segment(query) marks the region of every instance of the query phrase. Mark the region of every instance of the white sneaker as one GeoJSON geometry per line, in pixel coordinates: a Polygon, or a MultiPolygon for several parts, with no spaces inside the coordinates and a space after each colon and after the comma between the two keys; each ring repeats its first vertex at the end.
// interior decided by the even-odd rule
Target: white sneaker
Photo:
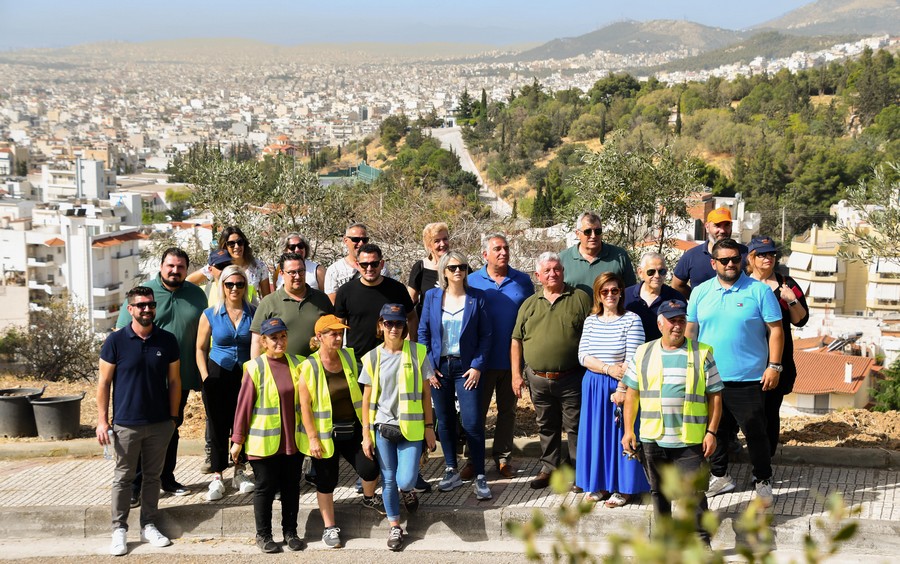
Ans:
{"type": "Polygon", "coordinates": [[[210,483],[206,497],[207,501],[216,501],[223,498],[226,489],[221,477],[216,475],[210,483]]]}
{"type": "Polygon", "coordinates": [[[706,493],[707,497],[711,497],[729,492],[735,490],[735,481],[727,474],[721,477],[711,476],[708,488],[706,493]]]}
{"type": "Polygon", "coordinates": [[[164,535],[151,523],[144,526],[141,532],[141,540],[148,542],[153,546],[158,547],[165,547],[170,545],[171,543],[170,539],[164,535]]]}
{"type": "Polygon", "coordinates": [[[116,528],[112,534],[112,540],[110,548],[110,554],[114,556],[121,556],[127,554],[127,532],[125,528],[116,528]]]}
{"type": "Polygon", "coordinates": [[[255,489],[255,484],[246,474],[243,469],[235,469],[233,481],[233,485],[241,494],[252,493],[255,489]]]}
{"type": "Polygon", "coordinates": [[[764,507],[768,508],[772,506],[774,502],[773,490],[769,480],[761,480],[755,484],[755,497],[761,500],[764,507]]]}

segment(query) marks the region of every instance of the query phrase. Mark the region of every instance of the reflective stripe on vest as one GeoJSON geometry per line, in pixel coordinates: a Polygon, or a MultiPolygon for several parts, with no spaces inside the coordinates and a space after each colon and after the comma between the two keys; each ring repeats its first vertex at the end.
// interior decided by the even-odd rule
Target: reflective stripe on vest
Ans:
{"type": "MultiPolygon", "coordinates": [[[[324,367],[318,352],[310,356],[300,367],[300,372],[309,392],[316,433],[321,443],[323,452],[322,457],[329,458],[334,455],[332,406],[327,378],[320,379],[320,375],[324,375],[324,367]]],[[[358,371],[354,353],[352,349],[338,349],[339,356],[357,417],[361,421],[362,396],[358,381],[358,371]]],[[[300,441],[297,446],[303,453],[309,455],[309,439],[304,428],[300,425],[300,441]]]]}
{"type": "MultiPolygon", "coordinates": [[[[250,377],[256,390],[256,400],[252,410],[245,448],[247,454],[262,457],[274,455],[278,451],[281,441],[282,420],[279,394],[266,355],[261,355],[244,363],[244,369],[250,377]]],[[[299,366],[303,360],[302,356],[285,355],[294,387],[294,398],[295,420],[299,422],[299,399],[297,387],[300,383],[299,366]]],[[[295,429],[295,441],[299,446],[299,434],[295,429]]]]}
{"type": "MultiPolygon", "coordinates": [[[[649,440],[656,440],[664,435],[661,394],[663,382],[663,372],[661,339],[640,346],[635,355],[635,364],[639,371],[638,375],[640,400],[640,437],[649,440]]],[[[705,393],[706,380],[705,360],[712,347],[687,339],[687,364],[685,376],[685,388],[682,427],[679,434],[682,442],[686,444],[698,444],[702,443],[706,430],[708,410],[705,393]]]]}
{"type": "MultiPolygon", "coordinates": [[[[422,371],[427,354],[427,348],[423,345],[404,340],[401,352],[401,365],[398,386],[398,394],[399,398],[398,411],[399,426],[404,437],[411,442],[424,439],[424,423],[422,371]]],[[[380,346],[364,356],[363,363],[370,375],[372,380],[369,406],[370,418],[374,423],[380,392],[380,375],[381,353],[384,346],[380,346]]],[[[374,426],[370,426],[370,430],[374,439],[374,426]]]]}

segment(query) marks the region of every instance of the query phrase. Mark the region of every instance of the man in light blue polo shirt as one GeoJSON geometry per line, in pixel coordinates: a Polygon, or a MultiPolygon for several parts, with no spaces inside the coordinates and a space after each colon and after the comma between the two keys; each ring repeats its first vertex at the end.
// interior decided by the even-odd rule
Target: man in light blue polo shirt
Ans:
{"type": "Polygon", "coordinates": [[[711,496],[734,490],[735,482],[727,473],[727,452],[736,424],[745,435],[755,478],[756,495],[767,507],[773,503],[771,480],[772,472],[762,392],[777,387],[780,374],[784,335],[781,323],[781,309],[770,288],[741,272],[741,253],[738,244],[731,239],[724,239],[713,245],[711,262],[717,276],[694,288],[687,310],[687,337],[712,345],[723,384],[723,416],[718,431],[719,442],[711,460],[711,479],[707,494],[711,496]]]}
{"type": "Polygon", "coordinates": [[[534,286],[529,275],[509,267],[509,247],[507,238],[503,234],[495,233],[484,237],[482,254],[486,263],[483,268],[470,274],[467,279],[470,286],[484,291],[486,308],[494,329],[484,371],[479,384],[482,390],[482,412],[485,416],[490,405],[492,394],[496,389],[497,415],[492,454],[500,475],[507,478],[513,477],[514,473],[511,463],[515,418],[516,398],[512,390],[511,379],[510,349],[512,334],[520,305],[534,293],[534,286]]]}

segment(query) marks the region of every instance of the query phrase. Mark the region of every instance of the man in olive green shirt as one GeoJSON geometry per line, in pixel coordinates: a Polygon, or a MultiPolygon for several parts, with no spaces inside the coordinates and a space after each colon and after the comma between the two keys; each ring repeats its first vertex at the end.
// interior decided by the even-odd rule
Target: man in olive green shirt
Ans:
{"type": "Polygon", "coordinates": [[[597,276],[605,272],[613,272],[622,276],[626,288],[637,283],[634,268],[627,252],[620,247],[602,242],[602,230],[600,217],[591,211],[580,214],[576,224],[576,234],[579,240],[577,244],[560,252],[560,259],[565,271],[565,283],[576,287],[586,292],[589,296],[593,296],[593,283],[597,276]]]}
{"type": "Polygon", "coordinates": [[[548,252],[541,254],[536,263],[536,274],[542,286],[542,292],[532,295],[520,307],[512,335],[511,350],[512,388],[517,397],[521,397],[525,384],[524,371],[535,410],[542,453],[542,470],[530,484],[535,489],[545,488],[549,483],[550,473],[564,461],[575,465],[578,427],[581,403],[581,385],[584,369],[579,365],[577,353],[584,321],[591,311],[591,297],[564,282],[564,269],[557,254],[548,252]],[[561,451],[561,433],[564,428],[568,434],[568,455],[565,460],[561,451]]]}

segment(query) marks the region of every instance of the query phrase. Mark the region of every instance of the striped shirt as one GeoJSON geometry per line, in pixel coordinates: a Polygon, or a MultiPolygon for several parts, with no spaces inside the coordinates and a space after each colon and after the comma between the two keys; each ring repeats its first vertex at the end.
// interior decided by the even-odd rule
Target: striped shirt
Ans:
{"type": "Polygon", "coordinates": [[[636,350],[645,340],[642,323],[639,317],[634,312],[628,312],[614,320],[608,321],[597,315],[591,315],[586,318],[578,350],[578,360],[584,367],[587,356],[592,357],[600,362],[610,364],[619,364],[630,360],[634,355],[636,350]]]}
{"type": "MultiPolygon", "coordinates": [[[[669,351],[661,348],[663,373],[662,389],[660,394],[664,429],[662,437],[654,441],[641,436],[642,442],[655,442],[658,446],[668,448],[678,448],[689,446],[681,441],[681,430],[683,422],[684,400],[686,390],[687,352],[687,340],[680,349],[669,351]]],[[[724,388],[711,350],[705,358],[706,393],[720,392],[724,388]]],[[[627,364],[627,369],[622,381],[627,387],[640,391],[635,362],[633,358],[627,364]]]]}

